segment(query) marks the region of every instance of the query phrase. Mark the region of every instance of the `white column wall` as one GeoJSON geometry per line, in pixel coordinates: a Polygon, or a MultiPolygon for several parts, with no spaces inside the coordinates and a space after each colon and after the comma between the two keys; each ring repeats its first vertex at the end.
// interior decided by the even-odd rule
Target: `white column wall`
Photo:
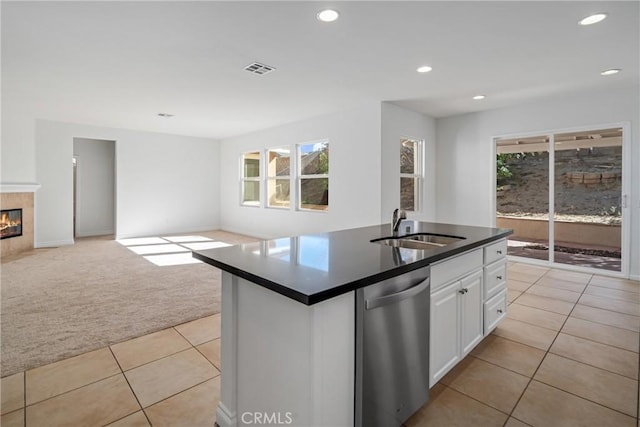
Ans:
{"type": "Polygon", "coordinates": [[[436,213],[436,135],[435,120],[431,117],[409,110],[387,102],[382,102],[382,126],[381,130],[382,146],[382,178],[381,187],[382,209],[381,214],[383,223],[391,221],[391,216],[394,209],[399,207],[400,199],[399,177],[400,173],[400,137],[409,137],[424,140],[423,152],[424,172],[423,185],[421,189],[421,206],[419,211],[408,213],[408,218],[426,221],[434,221],[436,213]]]}
{"type": "Polygon", "coordinates": [[[630,186],[627,190],[629,199],[631,244],[630,253],[630,273],[633,278],[640,279],[640,166],[640,105],[640,87],[634,87],[611,89],[550,99],[520,106],[438,119],[436,123],[437,129],[437,221],[486,226],[493,225],[495,210],[493,193],[495,189],[494,177],[493,138],[497,136],[518,133],[541,132],[558,129],[597,126],[625,122],[630,123],[630,170],[630,186]]]}
{"type": "Polygon", "coordinates": [[[36,152],[36,181],[43,184],[35,199],[35,247],[54,246],[73,243],[72,200],[72,174],[73,138],[107,139],[116,141],[116,234],[118,238],[218,229],[219,219],[218,200],[219,196],[218,165],[219,144],[213,140],[173,135],[36,120],[35,140],[36,152]]]}
{"type": "Polygon", "coordinates": [[[381,171],[380,144],[380,103],[373,103],[354,110],[314,118],[228,139],[222,141],[220,157],[221,207],[221,226],[225,230],[269,238],[343,229],[380,223],[380,193],[381,171]],[[263,151],[269,148],[321,140],[329,140],[329,208],[327,212],[316,212],[240,206],[240,161],[242,153],[252,151],[263,151]]]}

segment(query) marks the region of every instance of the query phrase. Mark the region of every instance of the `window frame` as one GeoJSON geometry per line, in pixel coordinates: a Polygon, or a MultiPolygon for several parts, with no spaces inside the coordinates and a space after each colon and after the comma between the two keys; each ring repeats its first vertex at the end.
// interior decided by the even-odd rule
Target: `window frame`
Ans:
{"type": "Polygon", "coordinates": [[[424,139],[405,136],[400,136],[400,148],[399,187],[400,192],[399,197],[399,203],[400,209],[410,212],[421,212],[423,200],[422,193],[424,174],[424,160],[423,156],[425,140],[424,139]],[[413,173],[403,173],[401,160],[402,152],[402,143],[407,140],[415,143],[414,165],[414,169],[413,173]],[[407,179],[414,179],[414,209],[411,210],[402,206],[402,178],[407,179]]]}
{"type": "Polygon", "coordinates": [[[291,210],[292,206],[292,196],[294,196],[292,189],[292,181],[295,159],[295,149],[290,145],[282,145],[265,149],[265,166],[264,164],[265,172],[264,174],[265,178],[265,208],[284,210],[291,210]],[[270,175],[269,170],[269,153],[278,149],[289,149],[289,175],[284,175],[280,176],[276,175],[270,175]],[[275,206],[270,205],[270,200],[269,185],[270,181],[285,180],[285,179],[289,181],[289,202],[288,206],[275,206]]]}
{"type": "MultiPolygon", "coordinates": [[[[302,174],[302,146],[313,145],[324,143],[328,147],[330,143],[328,138],[315,141],[309,141],[296,144],[296,210],[306,212],[329,213],[329,200],[327,199],[326,209],[318,209],[306,208],[302,206],[302,179],[327,179],[327,193],[329,186],[329,173],[325,174],[302,174]]],[[[330,166],[330,153],[329,155],[328,161],[330,166]]]]}
{"type": "Polygon", "coordinates": [[[262,207],[262,192],[263,194],[262,185],[262,154],[260,150],[254,150],[250,151],[241,152],[240,159],[240,165],[239,169],[240,175],[239,181],[240,191],[239,190],[240,198],[239,202],[241,206],[258,208],[262,207]],[[248,154],[258,154],[258,177],[249,177],[245,176],[245,156],[248,154]],[[258,200],[249,202],[245,201],[245,182],[258,182],[258,200]]]}

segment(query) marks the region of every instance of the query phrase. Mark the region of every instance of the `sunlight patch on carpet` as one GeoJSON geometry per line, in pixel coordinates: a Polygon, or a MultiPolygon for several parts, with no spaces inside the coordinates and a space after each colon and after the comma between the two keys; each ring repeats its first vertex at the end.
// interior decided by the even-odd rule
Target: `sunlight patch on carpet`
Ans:
{"type": "Polygon", "coordinates": [[[180,253],[176,254],[150,255],[144,256],[142,257],[158,266],[171,266],[189,264],[193,264],[202,263],[198,259],[192,258],[191,253],[180,253]]]}
{"type": "Polygon", "coordinates": [[[189,249],[179,245],[173,244],[160,244],[156,245],[129,246],[127,248],[137,254],[142,255],[148,255],[155,254],[187,252],[189,251],[189,249]]]}

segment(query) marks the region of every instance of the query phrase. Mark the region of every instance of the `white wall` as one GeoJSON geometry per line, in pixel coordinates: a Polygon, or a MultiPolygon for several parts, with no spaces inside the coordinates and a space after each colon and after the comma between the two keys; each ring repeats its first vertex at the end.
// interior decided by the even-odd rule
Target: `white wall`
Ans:
{"type": "Polygon", "coordinates": [[[559,129],[604,125],[629,121],[631,132],[631,164],[631,185],[628,189],[630,217],[631,247],[630,253],[632,278],[640,279],[640,142],[639,138],[640,128],[640,87],[633,86],[552,99],[520,106],[452,117],[437,120],[437,208],[436,217],[438,221],[487,226],[493,224],[495,211],[493,203],[495,160],[493,156],[493,137],[517,133],[540,132],[559,129]]]}
{"type": "Polygon", "coordinates": [[[72,204],[72,172],[73,138],[116,140],[116,234],[117,238],[207,230],[218,228],[219,218],[218,142],[208,139],[63,123],[44,120],[35,120],[36,181],[43,185],[36,194],[35,205],[35,243],[36,247],[53,246],[73,243],[72,204]]]}
{"type": "Polygon", "coordinates": [[[319,117],[224,140],[221,145],[220,159],[221,205],[221,225],[223,229],[267,238],[342,229],[380,223],[380,191],[381,173],[380,140],[381,115],[379,102],[358,109],[319,117]],[[244,207],[240,205],[239,165],[241,153],[251,151],[262,151],[267,148],[328,139],[329,143],[329,212],[313,212],[267,208],[244,207]]]}
{"type": "Polygon", "coordinates": [[[114,235],[115,209],[115,142],[111,141],[80,138],[73,138],[73,153],[77,160],[76,203],[76,223],[75,236],[81,236],[114,235]]]}
{"type": "Polygon", "coordinates": [[[424,140],[423,156],[424,166],[424,183],[421,193],[422,203],[419,211],[408,213],[408,218],[434,222],[436,214],[436,199],[435,195],[436,185],[436,135],[435,120],[427,116],[398,106],[387,102],[382,102],[382,118],[381,135],[382,141],[381,154],[382,158],[381,207],[382,222],[390,222],[393,210],[399,207],[400,199],[399,175],[400,171],[400,137],[407,137],[424,140]]]}
{"type": "Polygon", "coordinates": [[[2,108],[1,145],[1,157],[0,181],[4,184],[15,183],[35,183],[36,181],[34,136],[35,132],[34,120],[20,113],[17,108],[8,109],[4,100],[5,85],[2,86],[4,108],[2,108]]]}

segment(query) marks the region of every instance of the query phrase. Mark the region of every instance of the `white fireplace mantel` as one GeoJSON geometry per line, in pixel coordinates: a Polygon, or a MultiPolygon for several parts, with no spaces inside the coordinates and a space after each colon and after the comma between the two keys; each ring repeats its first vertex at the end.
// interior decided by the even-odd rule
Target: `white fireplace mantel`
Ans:
{"type": "Polygon", "coordinates": [[[42,185],[35,183],[2,183],[0,186],[0,193],[19,193],[36,192],[42,185]]]}

